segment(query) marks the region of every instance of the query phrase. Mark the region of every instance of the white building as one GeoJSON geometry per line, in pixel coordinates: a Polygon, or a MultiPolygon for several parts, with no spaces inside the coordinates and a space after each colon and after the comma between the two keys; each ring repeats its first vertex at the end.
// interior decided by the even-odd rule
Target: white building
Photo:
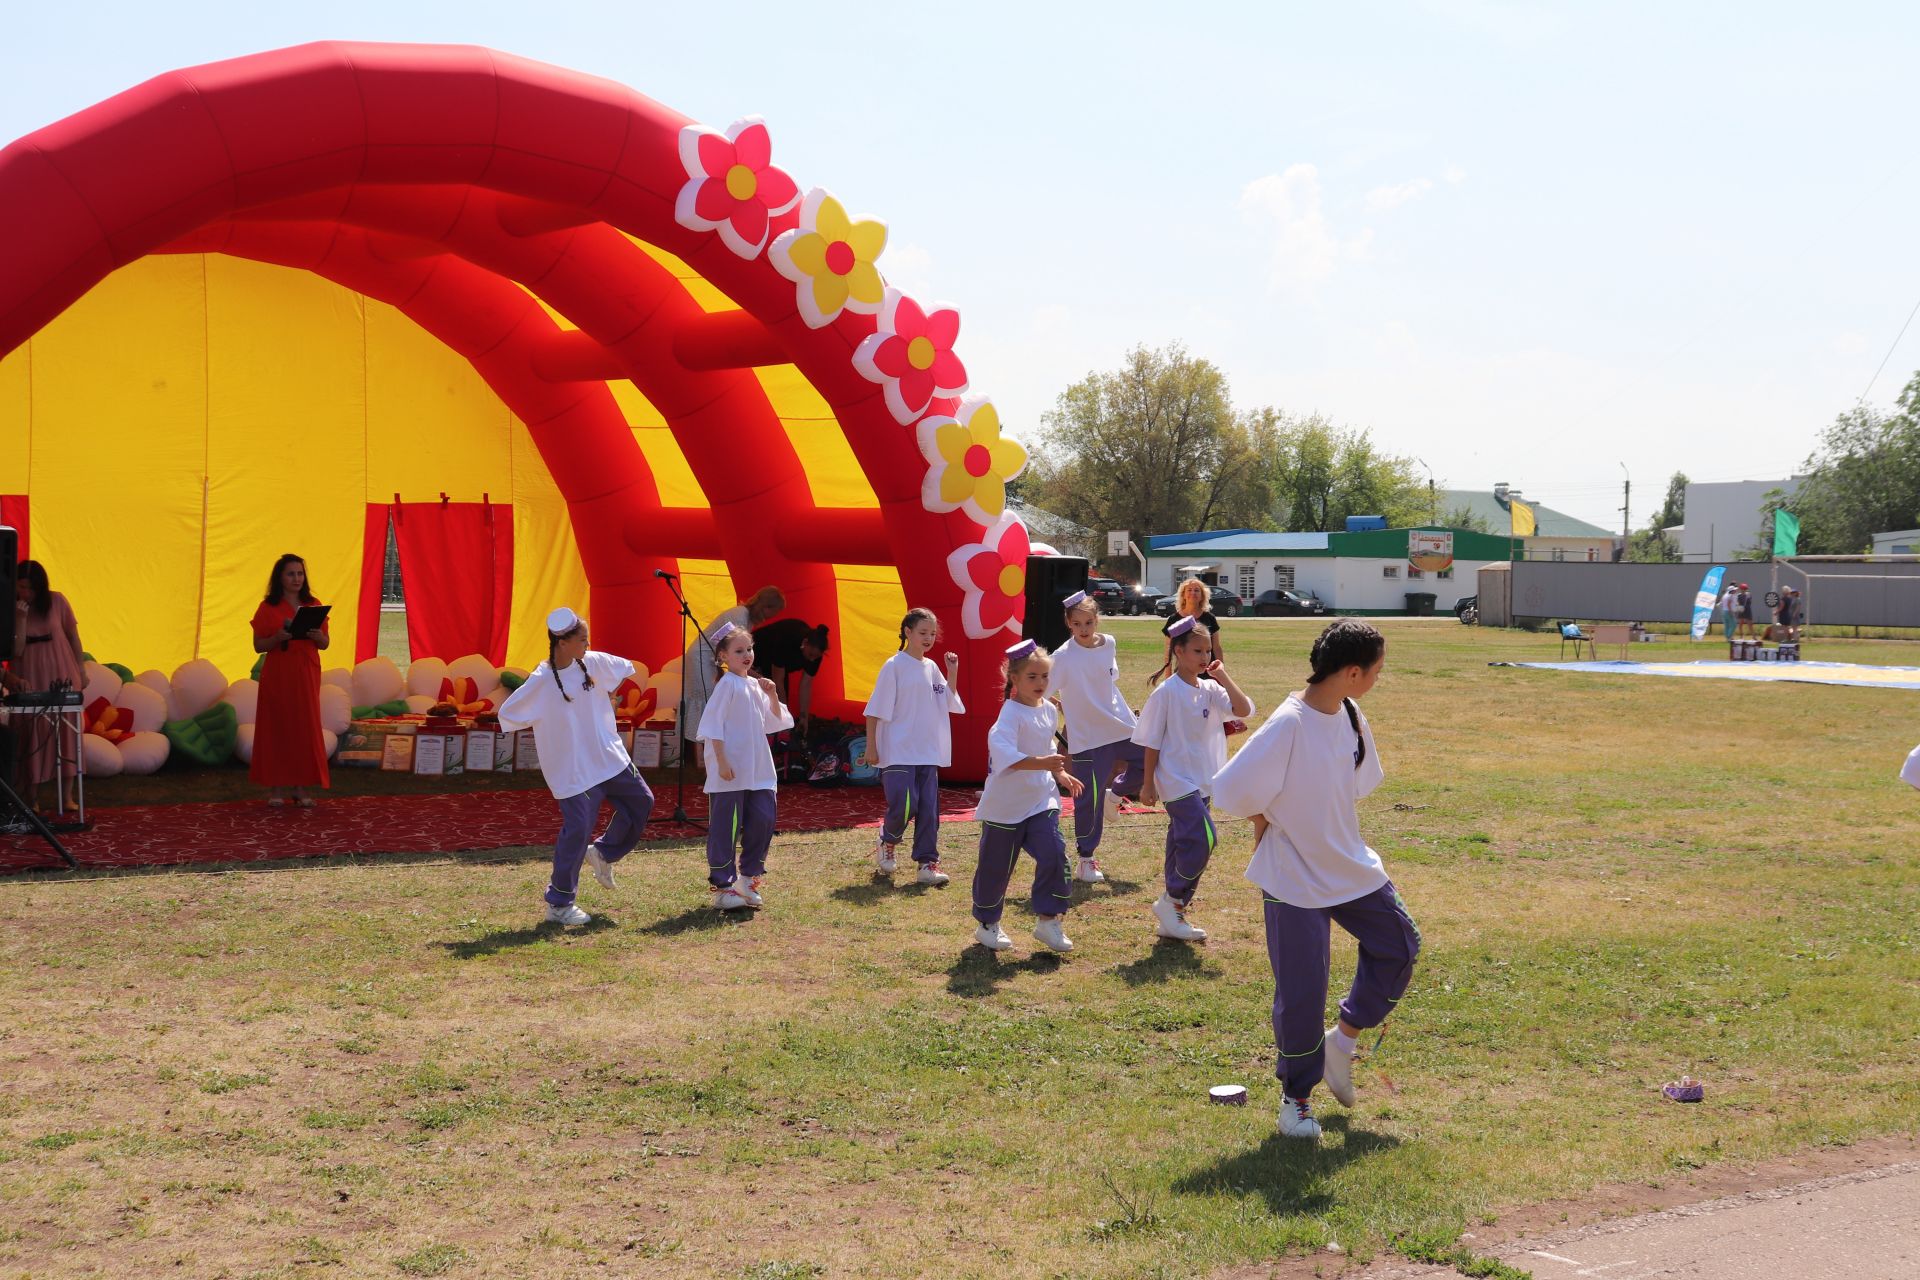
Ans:
{"type": "Polygon", "coordinates": [[[1886,555],[1920,555],[1920,529],[1874,534],[1872,544],[1872,554],[1877,556],[1886,555]]]}
{"type": "Polygon", "coordinates": [[[1153,536],[1145,549],[1148,587],[1166,593],[1188,576],[1228,588],[1250,606],[1258,593],[1275,588],[1311,593],[1337,612],[1348,614],[1401,614],[1407,612],[1407,593],[1431,593],[1436,612],[1450,612],[1461,597],[1477,592],[1477,570],[1485,564],[1509,559],[1511,539],[1453,529],[1454,565],[1431,573],[1409,562],[1409,529],[1342,533],[1280,533],[1240,529],[1153,536]]]}
{"type": "Polygon", "coordinates": [[[1805,477],[1793,477],[1788,479],[1687,484],[1685,492],[1684,523],[1666,530],[1678,544],[1683,562],[1723,563],[1754,546],[1771,549],[1771,530],[1762,536],[1762,508],[1770,491],[1780,490],[1791,496],[1805,477]]]}

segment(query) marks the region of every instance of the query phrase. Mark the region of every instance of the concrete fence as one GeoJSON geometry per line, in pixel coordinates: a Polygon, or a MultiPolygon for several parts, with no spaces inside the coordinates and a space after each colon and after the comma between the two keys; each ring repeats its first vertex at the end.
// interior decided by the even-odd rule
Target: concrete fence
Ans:
{"type": "MultiPolygon", "coordinates": [[[[1509,566],[1490,566],[1479,573],[1480,617],[1485,625],[1512,625],[1514,619],[1668,622],[1690,622],[1694,599],[1709,565],[1521,561],[1509,566]]],[[[1795,586],[1802,591],[1809,624],[1920,628],[1920,561],[1827,561],[1801,559],[1792,561],[1729,563],[1724,582],[1747,582],[1755,597],[1755,620],[1765,623],[1771,615],[1764,601],[1768,592],[1795,586]]]]}

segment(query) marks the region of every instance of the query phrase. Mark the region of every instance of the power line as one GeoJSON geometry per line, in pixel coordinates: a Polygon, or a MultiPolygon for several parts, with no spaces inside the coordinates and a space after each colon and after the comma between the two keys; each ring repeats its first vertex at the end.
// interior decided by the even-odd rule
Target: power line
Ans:
{"type": "Polygon", "coordinates": [[[1916,314],[1920,314],[1920,299],[1916,303],[1883,359],[1857,401],[1856,406],[1864,404],[1866,397],[1891,358],[1912,322],[1916,314]]]}

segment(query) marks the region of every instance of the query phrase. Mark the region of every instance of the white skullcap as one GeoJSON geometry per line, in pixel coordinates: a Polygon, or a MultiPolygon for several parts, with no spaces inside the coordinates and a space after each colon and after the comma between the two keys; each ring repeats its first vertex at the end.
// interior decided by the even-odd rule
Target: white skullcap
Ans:
{"type": "Polygon", "coordinates": [[[558,635],[564,634],[574,629],[581,621],[578,614],[571,608],[563,605],[550,612],[546,619],[546,627],[551,634],[558,635]]]}

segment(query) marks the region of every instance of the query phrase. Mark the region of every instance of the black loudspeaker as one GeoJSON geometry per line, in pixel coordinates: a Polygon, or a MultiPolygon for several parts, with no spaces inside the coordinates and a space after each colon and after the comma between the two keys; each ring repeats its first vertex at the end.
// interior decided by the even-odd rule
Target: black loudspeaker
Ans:
{"type": "Polygon", "coordinates": [[[1033,556],[1028,559],[1026,577],[1026,606],[1023,635],[1050,651],[1065,643],[1070,634],[1064,620],[1062,601],[1068,596],[1087,589],[1089,561],[1079,557],[1033,556]]]}
{"type": "Polygon", "coordinates": [[[18,535],[14,528],[0,524],[0,580],[6,587],[4,602],[0,602],[0,659],[11,660],[16,646],[15,624],[17,615],[14,607],[16,578],[18,563],[18,535]]]}

